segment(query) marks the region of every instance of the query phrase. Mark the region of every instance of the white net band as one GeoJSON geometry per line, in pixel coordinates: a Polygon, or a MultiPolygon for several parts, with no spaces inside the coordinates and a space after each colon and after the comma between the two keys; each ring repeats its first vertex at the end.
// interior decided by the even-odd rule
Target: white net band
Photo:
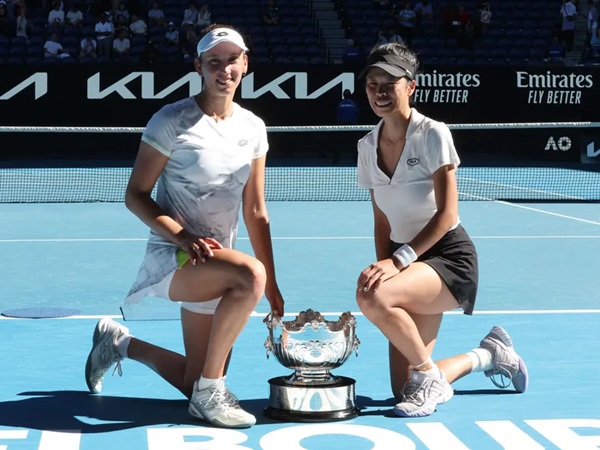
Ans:
{"type": "MultiPolygon", "coordinates": [[[[7,133],[46,133],[50,132],[61,133],[142,133],[145,127],[111,127],[69,126],[0,126],[0,132],[7,133]]],[[[479,129],[483,130],[488,129],[527,129],[536,128],[541,129],[564,128],[596,128],[600,127],[600,122],[529,122],[525,123],[483,123],[461,124],[447,124],[450,129],[454,130],[479,129]]],[[[271,126],[267,127],[267,131],[272,132],[323,132],[346,131],[369,131],[373,129],[375,125],[324,125],[320,126],[271,126]]]]}

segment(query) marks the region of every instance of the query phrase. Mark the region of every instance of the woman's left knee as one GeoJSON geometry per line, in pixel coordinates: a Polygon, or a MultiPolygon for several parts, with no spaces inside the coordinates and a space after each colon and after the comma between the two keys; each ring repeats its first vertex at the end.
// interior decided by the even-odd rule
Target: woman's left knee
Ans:
{"type": "Polygon", "coordinates": [[[243,286],[243,289],[252,292],[254,297],[258,300],[263,295],[266,283],[266,270],[263,264],[257,259],[251,258],[240,267],[239,276],[239,280],[243,286]]]}
{"type": "Polygon", "coordinates": [[[356,299],[358,307],[361,311],[366,316],[370,318],[374,318],[381,314],[385,314],[388,308],[384,300],[385,298],[376,292],[372,291],[357,291],[356,299]]]}

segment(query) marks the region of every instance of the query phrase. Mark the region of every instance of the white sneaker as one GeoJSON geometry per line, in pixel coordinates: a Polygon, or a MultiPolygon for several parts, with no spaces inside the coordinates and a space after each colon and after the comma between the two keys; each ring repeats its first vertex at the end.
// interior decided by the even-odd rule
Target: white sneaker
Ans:
{"type": "Polygon", "coordinates": [[[213,425],[226,428],[246,428],[250,427],[256,423],[256,418],[251,414],[243,410],[234,394],[225,387],[224,378],[205,389],[197,390],[197,382],[195,382],[193,391],[189,405],[189,413],[196,418],[205,420],[213,425]]]}
{"type": "Polygon", "coordinates": [[[421,417],[431,415],[435,410],[437,405],[449,401],[452,397],[454,392],[443,373],[441,379],[437,379],[418,372],[411,369],[410,378],[403,390],[403,400],[394,407],[394,412],[397,416],[404,417],[421,417]]]}
{"type": "Polygon", "coordinates": [[[485,349],[491,352],[492,356],[493,365],[492,369],[485,371],[484,374],[491,379],[495,386],[503,389],[508,387],[511,383],[517,392],[521,393],[525,392],[528,386],[528,372],[525,363],[521,357],[516,353],[511,339],[507,332],[500,326],[494,326],[488,334],[480,343],[480,347],[485,349]],[[500,375],[500,379],[496,380],[496,375],[500,375]]]}
{"type": "Polygon", "coordinates": [[[116,347],[118,339],[129,334],[129,330],[124,326],[116,322],[109,318],[103,318],[97,324],[94,332],[92,348],[86,362],[85,373],[86,382],[90,391],[94,393],[99,393],[102,389],[102,383],[104,375],[111,366],[116,363],[115,371],[118,371],[119,376],[123,376],[120,362],[123,358],[119,354],[116,347]]]}
{"type": "Polygon", "coordinates": [[[443,375],[443,379],[444,381],[443,386],[443,390],[442,394],[438,403],[441,404],[445,403],[452,399],[454,395],[454,390],[451,385],[451,384],[447,382],[445,375],[443,375]]]}

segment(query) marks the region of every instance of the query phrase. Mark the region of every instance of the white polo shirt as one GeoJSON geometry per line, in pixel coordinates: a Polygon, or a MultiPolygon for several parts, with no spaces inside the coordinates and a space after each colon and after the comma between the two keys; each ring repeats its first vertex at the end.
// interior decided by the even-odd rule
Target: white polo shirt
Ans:
{"type": "MultiPolygon", "coordinates": [[[[96,33],[105,32],[109,32],[114,33],[114,28],[112,23],[107,21],[105,22],[98,21],[95,26],[95,31],[96,33]]],[[[97,35],[96,39],[99,41],[99,40],[103,40],[109,38],[110,38],[110,36],[102,35],[97,35]]]]}
{"type": "MultiPolygon", "coordinates": [[[[423,115],[413,108],[408,127],[404,148],[392,177],[388,177],[377,165],[377,153],[378,139],[383,120],[369,133],[358,141],[358,187],[373,189],[374,200],[387,217],[391,228],[390,240],[399,243],[408,243],[419,233],[437,211],[432,175],[440,167],[451,164],[458,166],[460,163],[449,128],[443,123],[435,121],[423,115]]],[[[454,229],[460,222],[459,218],[450,229],[454,229]]]]}

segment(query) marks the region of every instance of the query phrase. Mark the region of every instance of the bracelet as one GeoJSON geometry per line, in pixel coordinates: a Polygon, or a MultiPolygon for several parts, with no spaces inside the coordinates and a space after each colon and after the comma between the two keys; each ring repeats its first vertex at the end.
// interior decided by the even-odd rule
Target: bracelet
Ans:
{"type": "Polygon", "coordinates": [[[408,267],[412,263],[417,260],[418,257],[414,250],[408,244],[404,244],[398,249],[393,253],[393,257],[397,259],[401,263],[404,268],[408,267]]]}

